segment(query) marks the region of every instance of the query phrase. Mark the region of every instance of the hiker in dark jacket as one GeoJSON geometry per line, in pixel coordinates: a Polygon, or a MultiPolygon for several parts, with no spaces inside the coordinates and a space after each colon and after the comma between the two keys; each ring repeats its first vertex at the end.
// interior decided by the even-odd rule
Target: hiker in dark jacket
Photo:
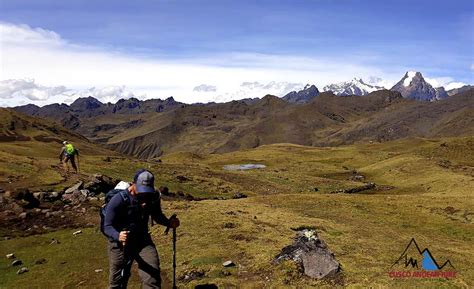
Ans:
{"type": "Polygon", "coordinates": [[[130,274],[131,265],[135,259],[138,265],[138,271],[142,282],[143,288],[161,288],[160,268],[159,257],[155,246],[148,231],[148,221],[150,216],[156,222],[164,226],[175,228],[179,226],[179,220],[176,218],[168,219],[161,210],[160,195],[154,188],[154,178],[153,174],[146,170],[141,170],[136,173],[133,183],[129,188],[125,190],[128,198],[124,198],[122,194],[118,193],[114,195],[107,205],[105,210],[104,225],[104,232],[109,238],[108,246],[110,273],[109,280],[110,288],[126,288],[130,274]]]}
{"type": "Polygon", "coordinates": [[[67,165],[68,161],[70,161],[73,168],[76,173],[78,172],[78,168],[75,161],[75,156],[79,157],[79,150],[75,148],[72,144],[67,141],[63,141],[63,146],[61,149],[59,157],[60,162],[62,162],[65,170],[68,171],[68,167],[67,165]]]}

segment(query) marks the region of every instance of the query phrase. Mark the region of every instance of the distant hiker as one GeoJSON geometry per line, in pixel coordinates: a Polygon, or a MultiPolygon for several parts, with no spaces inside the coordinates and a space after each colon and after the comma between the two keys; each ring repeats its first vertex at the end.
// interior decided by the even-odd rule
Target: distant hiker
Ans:
{"type": "Polygon", "coordinates": [[[172,217],[168,219],[161,210],[160,193],[155,191],[153,173],[143,169],[135,174],[133,182],[128,188],[121,190],[114,189],[107,194],[106,205],[103,209],[103,217],[102,231],[108,237],[109,273],[109,282],[110,288],[126,288],[130,275],[130,271],[133,261],[137,261],[139,274],[144,288],[161,288],[160,265],[158,253],[149,233],[148,224],[149,216],[156,222],[169,228],[177,228],[180,220],[172,217]],[[109,201],[107,199],[112,195],[109,201]]]}
{"type": "Polygon", "coordinates": [[[70,161],[73,168],[76,173],[78,173],[78,168],[75,161],[76,154],[79,159],[79,150],[75,148],[72,144],[67,141],[63,141],[63,146],[62,148],[59,157],[61,163],[62,161],[65,170],[68,171],[68,169],[67,162],[70,161]]]}

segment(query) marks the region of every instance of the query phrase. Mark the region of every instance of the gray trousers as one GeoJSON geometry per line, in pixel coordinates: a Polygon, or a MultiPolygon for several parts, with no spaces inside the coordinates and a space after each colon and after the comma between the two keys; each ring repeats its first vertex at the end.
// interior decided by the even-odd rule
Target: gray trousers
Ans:
{"type": "Polygon", "coordinates": [[[135,247],[128,249],[129,245],[125,249],[116,242],[109,241],[108,244],[109,266],[109,288],[127,288],[128,280],[130,276],[130,272],[133,261],[137,261],[139,275],[142,282],[143,288],[161,288],[160,266],[158,254],[155,245],[151,243],[141,246],[135,247]]]}

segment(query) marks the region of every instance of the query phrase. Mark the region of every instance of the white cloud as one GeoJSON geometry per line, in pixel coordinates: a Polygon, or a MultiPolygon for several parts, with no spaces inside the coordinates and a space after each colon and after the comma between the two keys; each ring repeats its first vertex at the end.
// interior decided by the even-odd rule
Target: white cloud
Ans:
{"type": "Polygon", "coordinates": [[[388,81],[376,76],[370,76],[366,79],[368,80],[363,79],[364,83],[366,80],[368,85],[369,84],[375,86],[383,87],[387,89],[390,89],[395,83],[388,81]]]}
{"type": "Polygon", "coordinates": [[[268,94],[279,96],[281,97],[294,90],[301,90],[305,85],[301,83],[297,83],[281,82],[272,81],[267,83],[253,82],[243,82],[237,90],[235,90],[221,94],[220,94],[213,98],[213,101],[218,102],[226,102],[228,101],[249,98],[261,97],[268,94]]]}
{"type": "Polygon", "coordinates": [[[201,85],[194,87],[193,90],[195,92],[216,92],[217,90],[216,86],[211,85],[201,84],[201,85]]]}
{"type": "Polygon", "coordinates": [[[127,99],[133,97],[141,99],[145,99],[147,95],[137,95],[130,90],[124,86],[109,86],[101,88],[96,88],[94,87],[87,89],[75,92],[71,94],[69,98],[65,99],[65,103],[72,102],[79,97],[86,97],[91,96],[99,100],[104,103],[110,102],[114,103],[121,99],[127,99]]]}
{"type": "Polygon", "coordinates": [[[165,98],[173,95],[178,101],[190,103],[251,97],[261,97],[267,94],[282,95],[303,83],[315,83],[320,89],[325,85],[351,79],[357,75],[365,79],[372,75],[376,75],[393,84],[401,78],[402,72],[387,72],[372,66],[364,64],[364,59],[341,57],[336,58],[306,57],[283,55],[272,55],[253,53],[236,53],[216,54],[206,58],[179,59],[167,58],[146,58],[102,48],[82,45],[65,40],[55,32],[39,28],[0,22],[0,80],[17,79],[35,79],[42,87],[36,87],[32,91],[22,90],[22,94],[13,94],[9,102],[16,106],[23,100],[42,100],[41,104],[63,101],[71,101],[73,97],[82,96],[90,87],[94,87],[94,91],[88,93],[97,95],[103,101],[112,100],[128,95],[139,95],[145,98],[165,98]],[[197,84],[213,83],[216,87],[216,91],[193,91],[197,84]],[[242,86],[244,82],[264,84],[253,88],[242,86]]]}
{"type": "Polygon", "coordinates": [[[426,81],[430,84],[435,88],[443,86],[445,90],[449,90],[461,87],[467,84],[460,82],[455,82],[453,78],[451,77],[442,77],[432,78],[424,77],[426,81]]]}
{"type": "Polygon", "coordinates": [[[36,84],[34,79],[9,79],[7,80],[0,81],[0,98],[7,99],[16,99],[27,98],[33,101],[44,101],[48,99],[53,96],[65,96],[68,89],[63,86],[49,87],[37,84],[36,84]]]}
{"type": "Polygon", "coordinates": [[[5,23],[0,23],[2,29],[1,33],[2,39],[1,37],[2,44],[7,45],[11,44],[14,45],[25,43],[32,45],[51,47],[59,47],[66,44],[57,33],[47,30],[40,28],[32,28],[27,25],[16,25],[5,23]]]}
{"type": "Polygon", "coordinates": [[[457,88],[459,88],[466,85],[466,83],[460,82],[452,82],[448,83],[445,87],[445,90],[451,90],[457,88]]]}
{"type": "Polygon", "coordinates": [[[472,71],[473,69],[474,71],[474,63],[473,64],[472,63],[470,67],[472,71]]]}
{"type": "Polygon", "coordinates": [[[122,98],[127,99],[133,97],[145,99],[147,95],[137,95],[124,86],[111,86],[99,88],[92,87],[92,88],[81,90],[77,90],[69,89],[63,86],[51,87],[38,84],[32,79],[20,79],[16,80],[10,79],[8,80],[0,81],[0,99],[5,99],[1,106],[9,106],[22,105],[28,103],[34,103],[42,105],[46,104],[46,101],[61,103],[71,103],[78,98],[91,96],[105,103],[108,102],[115,102],[122,98]]]}

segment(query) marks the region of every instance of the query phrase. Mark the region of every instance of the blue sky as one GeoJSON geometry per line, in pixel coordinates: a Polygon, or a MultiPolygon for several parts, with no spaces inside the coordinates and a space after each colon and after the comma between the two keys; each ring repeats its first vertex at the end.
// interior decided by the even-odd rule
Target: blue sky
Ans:
{"type": "MultiPolygon", "coordinates": [[[[75,70],[62,62],[29,67],[26,63],[23,70],[2,64],[1,80],[23,78],[34,79],[36,85],[50,88],[64,85],[72,91],[88,88],[99,89],[110,86],[125,88],[129,94],[147,97],[166,97],[171,94],[178,98],[189,97],[188,101],[236,98],[259,91],[238,93],[244,81],[259,82],[263,84],[289,82],[288,89],[307,82],[315,83],[319,87],[326,84],[347,80],[356,76],[361,77],[378,76],[392,84],[401,78],[406,70],[417,70],[441,85],[451,82],[473,83],[474,61],[474,1],[357,1],[353,0],[275,1],[181,1],[177,0],[119,1],[1,1],[0,22],[12,29],[19,26],[25,33],[43,31],[54,33],[60,40],[61,51],[69,51],[85,63],[94,61],[90,54],[105,56],[101,64],[110,61],[110,70],[103,70],[104,75],[125,62],[156,63],[149,71],[172,64],[176,79],[181,75],[179,68],[199,72],[199,68],[210,71],[206,77],[176,81],[163,77],[156,81],[135,80],[128,83],[126,75],[117,78],[126,80],[121,83],[105,76],[103,80],[89,79],[83,74],[74,75],[84,81],[55,80],[44,75],[47,71],[37,68],[52,65],[56,71],[70,73],[75,70]],[[204,84],[218,88],[206,95],[194,96],[192,88],[204,84]],[[228,80],[235,75],[235,84],[228,80]],[[113,68],[114,56],[117,61],[113,68]],[[227,72],[222,74],[220,68],[227,72]]],[[[30,47],[38,51],[27,36],[27,44],[15,43],[20,47],[30,47]]],[[[6,58],[20,48],[1,52],[6,58]]],[[[78,67],[77,71],[87,71],[87,67],[78,67]]],[[[141,70],[138,64],[129,68],[141,70]]],[[[49,99],[39,99],[45,103],[49,99]]]]}

